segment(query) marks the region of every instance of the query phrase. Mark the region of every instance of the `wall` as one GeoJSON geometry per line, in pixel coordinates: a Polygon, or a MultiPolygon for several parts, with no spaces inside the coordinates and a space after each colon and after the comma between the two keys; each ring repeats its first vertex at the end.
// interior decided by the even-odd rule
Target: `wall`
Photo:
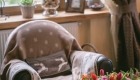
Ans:
{"type": "MultiPolygon", "coordinates": [[[[110,22],[110,18],[109,16],[106,16],[102,17],[94,18],[90,20],[79,21],[78,24],[79,22],[79,32],[78,30],[79,34],[78,41],[80,44],[81,45],[85,44],[86,43],[92,44],[97,50],[100,54],[104,54],[107,57],[112,60],[114,66],[116,66],[116,64],[114,52],[113,44],[111,36],[110,28],[111,20],[110,22]]],[[[92,48],[88,47],[85,47],[84,50],[89,51],[90,51],[94,52],[92,48]]]]}
{"type": "Polygon", "coordinates": [[[103,54],[110,59],[111,59],[115,67],[116,64],[114,52],[113,44],[111,36],[110,27],[110,17],[99,17],[101,18],[96,18],[91,20],[90,23],[90,43],[94,45],[97,49],[99,53],[103,54]]]}
{"type": "Polygon", "coordinates": [[[137,9],[139,13],[140,11],[140,0],[136,0],[137,2],[137,9]]]}

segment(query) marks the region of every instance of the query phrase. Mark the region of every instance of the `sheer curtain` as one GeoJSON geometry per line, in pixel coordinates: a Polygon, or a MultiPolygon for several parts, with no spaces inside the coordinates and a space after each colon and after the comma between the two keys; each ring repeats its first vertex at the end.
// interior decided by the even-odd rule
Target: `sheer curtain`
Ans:
{"type": "Polygon", "coordinates": [[[117,69],[115,70],[119,71],[121,70],[126,71],[130,69],[131,68],[137,68],[140,72],[140,25],[139,21],[138,14],[136,6],[136,0],[113,0],[115,1],[109,0],[102,0],[102,2],[106,5],[109,10],[111,14],[111,28],[112,36],[114,44],[114,48],[116,56],[117,64],[117,69]]]}
{"type": "MultiPolygon", "coordinates": [[[[118,8],[117,5],[111,0],[101,0],[102,2],[108,9],[111,14],[111,25],[110,29],[113,41],[113,46],[114,44],[113,48],[114,46],[114,55],[116,59],[115,59],[117,62],[117,31],[118,31],[116,26],[118,25],[116,25],[117,19],[118,8]]],[[[114,68],[116,65],[116,61],[114,64],[114,68]]]]}

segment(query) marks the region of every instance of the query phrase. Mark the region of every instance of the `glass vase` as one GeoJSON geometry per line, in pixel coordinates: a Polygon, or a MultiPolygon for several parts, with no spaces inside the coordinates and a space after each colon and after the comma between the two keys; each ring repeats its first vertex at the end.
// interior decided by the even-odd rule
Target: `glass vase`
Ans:
{"type": "Polygon", "coordinates": [[[87,3],[88,7],[94,10],[100,10],[104,7],[103,3],[99,0],[87,0],[87,3]]]}
{"type": "Polygon", "coordinates": [[[42,14],[45,16],[51,16],[59,14],[58,13],[57,8],[58,8],[60,4],[60,0],[42,0],[42,4],[41,5],[44,10],[42,14]]]}

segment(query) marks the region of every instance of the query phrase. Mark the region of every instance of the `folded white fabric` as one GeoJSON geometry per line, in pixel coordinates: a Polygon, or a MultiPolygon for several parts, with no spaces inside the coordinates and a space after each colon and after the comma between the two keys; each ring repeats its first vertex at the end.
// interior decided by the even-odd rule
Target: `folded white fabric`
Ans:
{"type": "Polygon", "coordinates": [[[73,76],[73,80],[81,80],[81,75],[85,74],[89,74],[91,72],[97,74],[98,74],[97,61],[100,56],[104,56],[104,55],[92,52],[84,51],[73,51],[73,54],[71,56],[72,70],[73,76]]]}
{"type": "Polygon", "coordinates": [[[85,52],[85,54],[82,61],[81,70],[82,68],[81,73],[84,74],[90,74],[90,72],[97,74],[98,74],[98,70],[97,63],[99,61],[97,61],[100,56],[105,56],[103,55],[98,53],[90,52],[85,52]]]}
{"type": "Polygon", "coordinates": [[[14,59],[15,60],[11,60],[10,63],[12,63],[11,62],[15,64],[11,64],[11,65],[9,69],[7,75],[6,73],[7,80],[13,80],[15,76],[15,75],[24,70],[28,71],[29,72],[31,76],[31,80],[41,80],[41,79],[37,72],[31,67],[26,63],[25,62],[20,60],[14,59]]]}

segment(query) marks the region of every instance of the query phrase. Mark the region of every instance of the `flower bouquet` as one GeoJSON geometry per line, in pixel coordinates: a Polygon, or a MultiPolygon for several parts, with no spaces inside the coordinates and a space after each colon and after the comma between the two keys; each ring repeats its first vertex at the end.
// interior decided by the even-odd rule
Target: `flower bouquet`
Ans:
{"type": "Polygon", "coordinates": [[[104,71],[102,68],[100,71],[100,76],[95,75],[97,74],[92,73],[88,74],[90,75],[84,74],[80,77],[82,77],[82,80],[140,80],[140,73],[136,68],[134,73],[134,70],[131,69],[128,71],[127,72],[121,71],[119,73],[113,72],[109,74],[107,72],[107,75],[104,75],[104,71]]]}

